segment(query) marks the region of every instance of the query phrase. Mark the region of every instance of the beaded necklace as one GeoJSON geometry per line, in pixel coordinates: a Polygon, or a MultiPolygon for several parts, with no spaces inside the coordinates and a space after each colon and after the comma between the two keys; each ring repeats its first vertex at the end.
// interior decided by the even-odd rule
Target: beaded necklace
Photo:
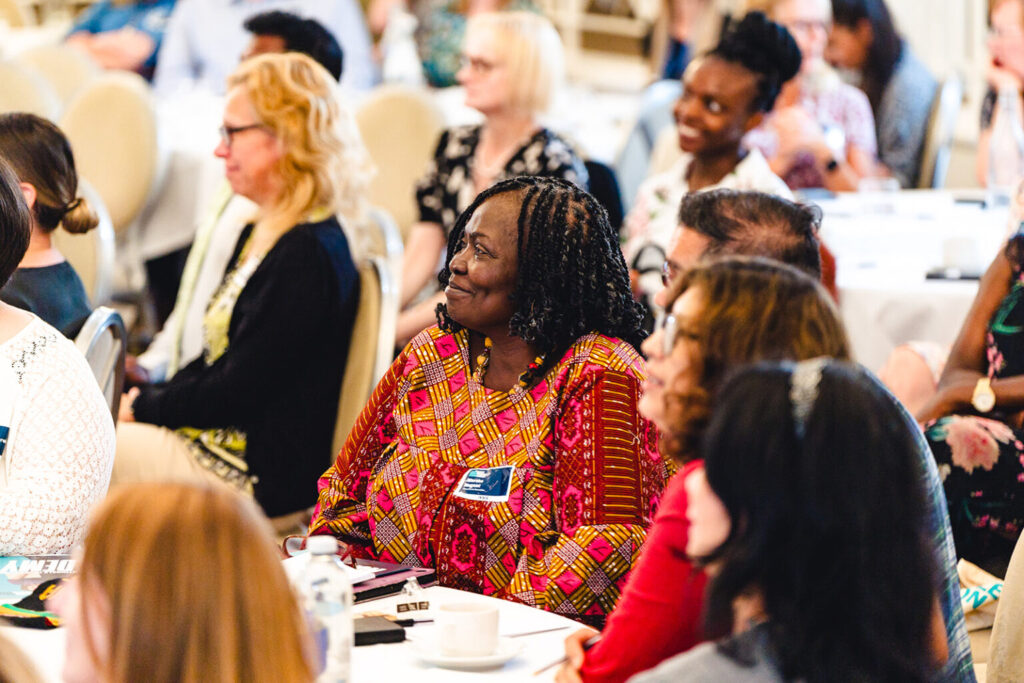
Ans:
{"type": "MultiPolygon", "coordinates": [[[[490,359],[491,350],[493,343],[489,337],[484,337],[484,350],[480,353],[476,359],[476,367],[472,375],[473,380],[478,384],[483,385],[483,381],[490,359]]],[[[520,374],[516,386],[522,389],[526,389],[533,379],[536,372],[543,366],[545,359],[545,355],[541,354],[532,361],[524,372],[520,374]]]]}

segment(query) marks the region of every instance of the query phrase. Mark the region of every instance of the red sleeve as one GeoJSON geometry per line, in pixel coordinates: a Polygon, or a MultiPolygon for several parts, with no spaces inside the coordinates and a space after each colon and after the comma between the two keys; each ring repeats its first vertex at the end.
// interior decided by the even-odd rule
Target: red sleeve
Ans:
{"type": "Polygon", "coordinates": [[[639,559],[617,606],[610,616],[600,642],[587,653],[581,675],[586,682],[621,682],[701,642],[700,628],[705,584],[705,572],[695,569],[685,556],[689,524],[685,516],[687,499],[683,484],[685,477],[703,464],[699,460],[691,463],[669,481],[639,559]]]}

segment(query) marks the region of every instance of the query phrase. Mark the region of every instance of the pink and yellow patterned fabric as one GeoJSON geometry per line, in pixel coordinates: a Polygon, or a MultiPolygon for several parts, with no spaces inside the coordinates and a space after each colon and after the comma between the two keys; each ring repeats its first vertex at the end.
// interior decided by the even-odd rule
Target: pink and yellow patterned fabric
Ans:
{"type": "Polygon", "coordinates": [[[597,624],[612,610],[643,542],[667,478],[667,465],[656,450],[656,429],[636,413],[644,361],[628,343],[593,333],[578,340],[535,387],[504,392],[486,388],[471,378],[467,331],[448,334],[434,326],[420,334],[407,346],[378,385],[335,462],[319,481],[319,498],[309,533],[330,533],[355,546],[357,555],[415,566],[434,566],[441,584],[510,599],[597,624]],[[482,502],[457,496],[454,489],[467,469],[514,466],[508,501],[482,502]]]}

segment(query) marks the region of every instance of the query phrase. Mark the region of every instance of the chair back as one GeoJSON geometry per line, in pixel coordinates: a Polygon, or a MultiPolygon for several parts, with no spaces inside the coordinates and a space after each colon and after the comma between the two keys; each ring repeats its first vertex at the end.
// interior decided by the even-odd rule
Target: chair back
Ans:
{"type": "Polygon", "coordinates": [[[53,244],[64,256],[80,277],[93,307],[104,305],[110,301],[112,294],[112,278],[115,262],[115,233],[108,211],[96,191],[83,178],[79,186],[79,194],[85,198],[96,213],[99,219],[97,227],[85,234],[71,234],[61,228],[50,234],[53,244]]]}
{"type": "Polygon", "coordinates": [[[64,44],[38,46],[20,53],[17,58],[19,62],[29,65],[44,76],[49,83],[54,87],[63,107],[68,105],[81,88],[103,72],[101,68],[86,52],[64,44]]]}
{"type": "Polygon", "coordinates": [[[357,312],[351,335],[339,402],[333,442],[333,453],[339,454],[346,439],[380,378],[384,375],[392,361],[397,318],[398,292],[390,277],[390,269],[385,259],[379,256],[370,256],[360,268],[360,294],[357,312]]]}
{"type": "Polygon", "coordinates": [[[933,101],[922,153],[917,188],[926,188],[938,189],[944,186],[949,167],[953,140],[956,124],[962,104],[963,86],[959,76],[954,74],[945,78],[936,90],[933,101]]]}
{"type": "Polygon", "coordinates": [[[1003,585],[1000,593],[990,640],[986,676],[987,680],[1000,682],[1019,681],[1024,668],[1024,622],[1021,618],[1021,611],[1024,607],[1024,535],[1017,542],[1006,571],[1003,585]]]}
{"type": "Polygon", "coordinates": [[[156,113],[148,85],[139,75],[125,72],[109,72],[96,77],[77,94],[69,105],[60,122],[73,150],[79,175],[89,180],[106,205],[116,233],[121,234],[143,210],[156,183],[160,165],[156,113]]]}
{"type": "Polygon", "coordinates": [[[373,205],[382,207],[390,213],[404,238],[418,218],[415,196],[415,184],[425,171],[434,151],[444,123],[441,112],[426,90],[399,85],[384,85],[373,90],[356,110],[356,121],[369,154],[377,168],[377,173],[370,185],[369,200],[373,205]]]}
{"type": "Polygon", "coordinates": [[[110,408],[113,418],[116,424],[125,376],[126,332],[121,316],[112,309],[101,306],[92,312],[75,339],[75,345],[84,355],[110,408]]]}
{"type": "Polygon", "coordinates": [[[52,120],[56,119],[60,110],[60,99],[54,87],[50,85],[42,74],[27,65],[11,61],[0,61],[0,113],[17,112],[27,112],[52,120]]]}
{"type": "Polygon", "coordinates": [[[401,272],[404,247],[401,234],[396,224],[386,210],[379,207],[374,207],[369,210],[366,229],[369,234],[370,252],[367,256],[375,256],[382,257],[389,266],[392,286],[399,292],[401,288],[401,272]]]}
{"type": "Polygon", "coordinates": [[[0,0],[0,19],[5,20],[10,27],[15,28],[25,27],[33,23],[24,8],[23,3],[18,0],[0,0]]]}
{"type": "Polygon", "coordinates": [[[629,209],[642,181],[651,174],[649,167],[656,142],[661,132],[667,128],[675,129],[673,122],[673,108],[681,93],[682,89],[680,80],[658,80],[645,89],[637,112],[635,124],[614,162],[614,167],[618,178],[625,209],[629,209]]]}

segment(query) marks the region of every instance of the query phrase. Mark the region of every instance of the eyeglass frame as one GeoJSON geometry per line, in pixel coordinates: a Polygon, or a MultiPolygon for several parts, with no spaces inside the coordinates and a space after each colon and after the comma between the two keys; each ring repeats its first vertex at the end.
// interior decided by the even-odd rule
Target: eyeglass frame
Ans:
{"type": "Polygon", "coordinates": [[[663,312],[658,318],[655,325],[655,331],[662,331],[661,348],[662,357],[667,357],[671,355],[678,335],[678,323],[674,314],[667,312],[663,312]]]}
{"type": "Polygon", "coordinates": [[[500,62],[487,60],[476,57],[472,57],[462,53],[459,57],[459,68],[467,68],[473,72],[480,75],[487,75],[491,73],[502,65],[500,62]]]}
{"type": "Polygon", "coordinates": [[[234,136],[239,133],[258,128],[266,129],[266,125],[261,123],[255,123],[242,126],[233,126],[221,125],[218,129],[221,141],[226,147],[230,148],[233,143],[234,136]]]}

